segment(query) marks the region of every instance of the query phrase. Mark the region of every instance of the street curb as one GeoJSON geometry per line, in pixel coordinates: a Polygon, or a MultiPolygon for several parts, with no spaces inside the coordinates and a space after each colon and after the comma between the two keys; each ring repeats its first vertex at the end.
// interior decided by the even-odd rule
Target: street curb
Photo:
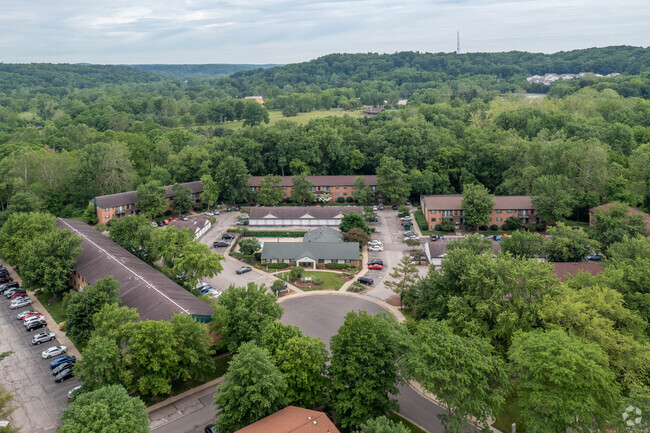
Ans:
{"type": "Polygon", "coordinates": [[[182,393],[178,395],[173,396],[161,402],[155,404],[147,408],[145,412],[149,413],[172,404],[182,399],[204,390],[210,387],[215,386],[222,382],[224,380],[223,376],[206,383],[198,386],[182,393]]]}

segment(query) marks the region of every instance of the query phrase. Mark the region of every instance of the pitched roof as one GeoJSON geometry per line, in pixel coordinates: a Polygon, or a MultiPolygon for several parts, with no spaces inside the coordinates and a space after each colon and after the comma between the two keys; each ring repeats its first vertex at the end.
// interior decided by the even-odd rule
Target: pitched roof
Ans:
{"type": "Polygon", "coordinates": [[[209,219],[203,215],[201,215],[196,218],[192,220],[182,221],[184,220],[175,220],[170,222],[170,224],[180,229],[187,228],[191,232],[196,235],[197,232],[202,229],[207,225],[211,223],[209,219]]]}
{"type": "Polygon", "coordinates": [[[574,275],[581,271],[589,272],[592,275],[596,275],[603,271],[603,267],[601,264],[592,262],[550,262],[553,266],[553,271],[560,280],[564,282],[569,275],[574,275]]]}
{"type": "Polygon", "coordinates": [[[278,259],[288,259],[295,261],[304,257],[308,257],[317,260],[333,259],[344,260],[359,260],[359,242],[314,242],[310,243],[300,242],[264,242],[261,259],[265,260],[278,259]]]}
{"type": "Polygon", "coordinates": [[[258,219],[300,219],[304,218],[327,219],[332,219],[338,216],[347,214],[353,212],[363,215],[363,208],[356,206],[345,207],[341,206],[293,206],[271,207],[261,207],[257,206],[250,209],[249,219],[258,219]]]}
{"type": "MultiPolygon", "coordinates": [[[[453,195],[433,195],[423,196],[422,199],[427,209],[434,210],[462,210],[463,208],[461,204],[463,196],[459,194],[455,194],[453,195]]],[[[494,209],[535,209],[535,206],[532,204],[530,196],[494,196],[493,199],[494,205],[494,209]]]]}
{"type": "MultiPolygon", "coordinates": [[[[122,205],[136,203],[137,199],[136,195],[137,191],[130,191],[126,192],[94,197],[95,204],[101,208],[109,208],[122,205]]],[[[203,184],[199,181],[194,181],[181,184],[188,187],[191,193],[199,193],[203,191],[203,184]]],[[[172,184],[164,187],[166,189],[165,198],[172,198],[174,195],[172,188],[172,184]]]]}
{"type": "MultiPolygon", "coordinates": [[[[354,186],[354,180],[358,177],[363,177],[365,180],[365,185],[369,186],[377,184],[377,177],[374,175],[343,175],[339,176],[306,176],[306,180],[310,182],[315,186],[354,186]]],[[[281,180],[278,186],[285,187],[293,187],[293,181],[291,176],[280,176],[281,180]]],[[[264,176],[252,176],[249,180],[249,185],[252,186],[259,187],[260,183],[264,176]]]]}
{"type": "Polygon", "coordinates": [[[303,242],[343,242],[343,234],[338,230],[328,227],[323,226],[312,230],[307,232],[303,238],[303,242]]]}
{"type": "MultiPolygon", "coordinates": [[[[646,236],[650,236],[650,214],[648,214],[639,209],[626,205],[627,209],[627,214],[636,214],[644,216],[644,220],[646,227],[646,236]]],[[[589,209],[590,214],[595,215],[600,211],[607,211],[613,206],[620,203],[610,202],[605,204],[589,209]]]]}
{"type": "Polygon", "coordinates": [[[322,412],[300,408],[293,406],[289,406],[281,410],[235,432],[236,433],[339,433],[339,431],[329,418],[322,412]]]}
{"type": "Polygon", "coordinates": [[[121,284],[119,297],[123,306],[136,308],[142,320],[169,320],[174,314],[183,313],[200,316],[211,316],[214,311],[212,307],[195,296],[140,259],[109,239],[94,228],[81,221],[57,218],[57,227],[71,229],[74,234],[82,238],[81,246],[84,251],[77,257],[74,269],[90,285],[102,278],[112,276],[121,284]]]}

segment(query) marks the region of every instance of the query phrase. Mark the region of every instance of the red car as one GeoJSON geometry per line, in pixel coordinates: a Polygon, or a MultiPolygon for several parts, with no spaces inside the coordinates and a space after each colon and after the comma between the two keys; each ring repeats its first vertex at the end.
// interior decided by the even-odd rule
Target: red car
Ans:
{"type": "Polygon", "coordinates": [[[172,221],[176,221],[178,220],[174,217],[170,217],[169,219],[170,223],[172,221]]]}
{"type": "Polygon", "coordinates": [[[379,264],[375,263],[374,264],[370,264],[368,265],[368,269],[378,270],[382,270],[383,268],[383,266],[379,264]]]}
{"type": "Polygon", "coordinates": [[[165,225],[169,225],[169,221],[167,220],[163,220],[163,224],[165,225]]]}
{"type": "Polygon", "coordinates": [[[41,313],[30,313],[22,317],[22,319],[23,321],[28,318],[30,317],[37,316],[41,317],[44,315],[41,313]]]}
{"type": "Polygon", "coordinates": [[[28,297],[27,293],[16,293],[12,295],[10,299],[13,300],[22,297],[28,297]]]}

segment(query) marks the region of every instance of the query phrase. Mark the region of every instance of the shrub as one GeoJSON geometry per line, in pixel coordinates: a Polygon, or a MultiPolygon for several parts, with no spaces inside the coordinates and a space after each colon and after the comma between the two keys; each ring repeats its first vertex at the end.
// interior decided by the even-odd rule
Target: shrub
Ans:
{"type": "Polygon", "coordinates": [[[517,230],[520,228],[521,222],[518,217],[511,217],[507,218],[503,226],[504,230],[517,230]]]}
{"type": "Polygon", "coordinates": [[[399,207],[398,205],[398,212],[402,213],[406,212],[407,213],[411,212],[410,211],[409,207],[408,207],[404,205],[400,205],[399,207]]]}
{"type": "Polygon", "coordinates": [[[325,266],[326,269],[346,270],[347,270],[350,265],[346,264],[336,263],[326,263],[325,266]]]}
{"type": "Polygon", "coordinates": [[[286,197],[284,200],[285,203],[292,203],[292,201],[291,197],[286,197]]]}
{"type": "MultiPolygon", "coordinates": [[[[285,263],[267,263],[262,266],[266,266],[269,270],[276,270],[285,269],[289,267],[289,265],[285,263]]],[[[259,253],[260,255],[262,254],[260,253],[259,253]]]]}
{"type": "Polygon", "coordinates": [[[249,224],[249,220],[246,220],[243,222],[244,226],[248,226],[249,224]]]}
{"type": "Polygon", "coordinates": [[[321,285],[323,284],[323,280],[315,276],[313,276],[311,282],[315,285],[321,285]]]}
{"type": "Polygon", "coordinates": [[[490,226],[490,230],[495,231],[499,230],[499,226],[495,224],[494,224],[490,226]]]}
{"type": "MultiPolygon", "coordinates": [[[[244,232],[243,231],[242,236],[247,237],[303,237],[306,233],[306,231],[291,231],[269,230],[268,231],[262,230],[248,230],[244,232]]],[[[226,231],[231,232],[235,232],[238,230],[231,228],[226,231]]]]}
{"type": "Polygon", "coordinates": [[[164,213],[164,216],[168,217],[172,215],[173,211],[172,213],[172,210],[168,210],[170,209],[166,210],[164,213]]]}
{"type": "Polygon", "coordinates": [[[292,266],[289,275],[290,281],[295,281],[295,280],[303,275],[304,270],[303,268],[298,266],[294,266],[293,268],[292,266]]]}
{"type": "Polygon", "coordinates": [[[442,231],[450,232],[455,231],[455,226],[454,222],[450,219],[446,219],[441,222],[440,226],[442,231]]]}
{"type": "Polygon", "coordinates": [[[357,282],[354,282],[349,288],[349,290],[356,292],[359,292],[365,290],[366,287],[363,285],[357,282]]]}
{"type": "Polygon", "coordinates": [[[435,230],[438,231],[443,231],[442,226],[441,224],[436,224],[434,227],[435,230]]]}
{"type": "Polygon", "coordinates": [[[338,203],[343,203],[345,202],[345,198],[343,197],[338,197],[337,200],[338,203]]]}
{"type": "Polygon", "coordinates": [[[352,197],[348,197],[344,200],[348,203],[352,203],[354,202],[354,198],[352,197]]]}
{"type": "Polygon", "coordinates": [[[192,205],[192,209],[197,212],[201,211],[203,207],[201,203],[195,203],[192,205]]]}
{"type": "Polygon", "coordinates": [[[398,212],[398,217],[403,217],[408,216],[411,214],[407,211],[405,212],[398,212]]]}
{"type": "Polygon", "coordinates": [[[482,226],[480,226],[479,229],[480,231],[484,231],[488,230],[488,226],[484,225],[482,226]]]}
{"type": "Polygon", "coordinates": [[[262,253],[261,252],[257,252],[253,254],[255,260],[257,261],[261,261],[261,257],[262,253]]]}
{"type": "Polygon", "coordinates": [[[419,209],[414,212],[414,217],[421,231],[422,230],[428,230],[428,224],[426,220],[426,218],[422,211],[419,209]]]}

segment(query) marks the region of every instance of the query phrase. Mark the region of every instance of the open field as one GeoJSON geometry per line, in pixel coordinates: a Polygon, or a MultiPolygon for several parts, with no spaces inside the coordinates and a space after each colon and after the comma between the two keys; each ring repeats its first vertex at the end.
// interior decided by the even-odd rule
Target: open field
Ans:
{"type": "MultiPolygon", "coordinates": [[[[323,284],[313,288],[300,288],[304,291],[321,290],[339,290],[345,282],[345,281],[340,278],[338,273],[333,272],[319,271],[305,271],[304,274],[305,277],[312,277],[316,276],[323,281],[323,284]]],[[[288,276],[290,272],[285,272],[276,275],[279,278],[285,280],[288,276]]]]}
{"type": "MultiPolygon", "coordinates": [[[[362,111],[360,110],[347,111],[340,109],[333,109],[329,110],[319,110],[302,113],[298,113],[298,115],[293,117],[283,117],[281,110],[269,110],[269,118],[270,120],[269,125],[281,120],[287,120],[295,122],[301,125],[307,124],[310,120],[332,116],[343,116],[348,115],[352,117],[359,117],[363,116],[362,111]]],[[[223,127],[231,129],[241,129],[242,127],[243,121],[235,121],[233,122],[229,122],[205,125],[199,125],[202,126],[223,127]]]]}

